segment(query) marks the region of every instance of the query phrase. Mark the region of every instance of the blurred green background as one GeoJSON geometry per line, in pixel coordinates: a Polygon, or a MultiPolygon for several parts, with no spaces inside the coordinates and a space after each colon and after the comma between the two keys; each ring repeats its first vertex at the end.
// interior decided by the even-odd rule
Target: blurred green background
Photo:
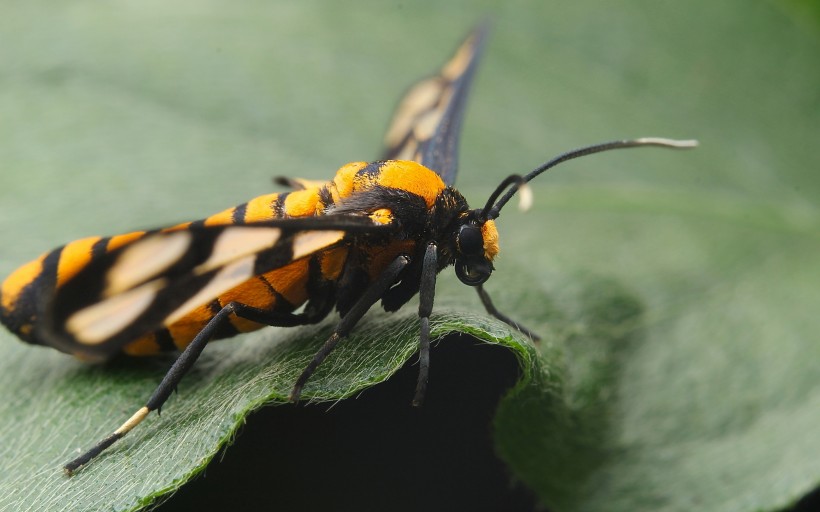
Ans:
{"type": "MultiPolygon", "coordinates": [[[[199,218],[274,189],[269,179],[278,174],[327,179],[345,162],[376,158],[392,106],[409,83],[438,67],[472,26],[488,16],[494,27],[465,118],[458,186],[474,205],[481,203],[503,176],[526,171],[559,152],[592,142],[637,136],[698,137],[702,147],[690,152],[647,150],[613,153],[572,162],[534,182],[536,208],[526,216],[509,207],[499,221],[502,250],[495,277],[487,284],[499,304],[544,334],[543,361],[535,366],[550,376],[540,392],[560,405],[546,418],[510,398],[494,421],[495,449],[510,467],[510,479],[531,490],[552,510],[775,510],[788,506],[820,484],[820,382],[818,229],[820,102],[820,19],[814,2],[617,1],[602,3],[491,2],[213,2],[150,1],[3,2],[0,33],[0,275],[67,240],[199,218]]],[[[0,388],[9,399],[0,408],[0,461],[6,469],[0,488],[0,508],[134,508],[175,487],[214,450],[225,431],[194,444],[187,471],[147,473],[145,467],[180,455],[158,446],[119,474],[117,456],[107,458],[105,469],[68,481],[56,469],[69,452],[109,430],[143,401],[163,366],[121,370],[136,375],[118,381],[104,370],[91,374],[69,358],[21,345],[4,331],[0,333],[0,388]],[[95,417],[74,410],[76,396],[97,397],[95,417]],[[106,403],[108,381],[121,394],[106,403]]],[[[480,311],[478,300],[445,271],[436,303],[456,310],[480,311]]],[[[394,370],[413,353],[413,335],[384,349],[385,372],[394,370]]],[[[214,347],[213,363],[266,341],[261,334],[214,347]]],[[[225,401],[235,396],[237,379],[215,379],[201,375],[225,401]]],[[[195,408],[208,400],[183,389],[162,418],[180,413],[187,397],[195,408]]],[[[241,398],[248,407],[271,392],[261,388],[241,398]]],[[[355,375],[339,389],[358,389],[371,381],[355,375]]],[[[461,328],[484,328],[479,320],[468,319],[461,328]]]]}

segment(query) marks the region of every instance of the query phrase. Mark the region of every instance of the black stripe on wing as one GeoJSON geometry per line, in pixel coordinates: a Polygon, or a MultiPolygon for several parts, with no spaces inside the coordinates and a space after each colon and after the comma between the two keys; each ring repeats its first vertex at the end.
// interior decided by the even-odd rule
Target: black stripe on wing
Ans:
{"type": "Polygon", "coordinates": [[[184,316],[191,311],[257,275],[279,268],[293,261],[344,243],[351,233],[389,233],[394,226],[374,224],[368,217],[328,216],[311,218],[281,219],[238,226],[201,226],[173,231],[156,231],[116,249],[94,260],[55,291],[52,300],[41,303],[37,336],[60,350],[94,359],[103,359],[119,352],[123,346],[184,316]]]}
{"type": "Polygon", "coordinates": [[[458,151],[462,120],[470,87],[489,29],[486,23],[473,30],[457,50],[454,55],[441,69],[438,74],[414,84],[399,103],[385,137],[385,150],[383,159],[414,160],[437,172],[448,186],[454,184],[458,168],[458,151]]]}

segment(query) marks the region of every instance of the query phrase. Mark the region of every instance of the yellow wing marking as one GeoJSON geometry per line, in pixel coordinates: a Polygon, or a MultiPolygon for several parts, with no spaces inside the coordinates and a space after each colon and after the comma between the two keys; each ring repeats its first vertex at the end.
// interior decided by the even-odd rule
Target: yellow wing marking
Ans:
{"type": "Polygon", "coordinates": [[[240,256],[259,252],[274,246],[281,236],[281,229],[277,228],[253,227],[245,227],[237,226],[226,230],[216,241],[211,254],[207,260],[193,269],[193,274],[201,274],[222,266],[240,256]]]}
{"type": "MultiPolygon", "coordinates": [[[[468,73],[471,65],[476,59],[487,28],[483,26],[474,30],[471,34],[459,47],[451,59],[432,77],[419,81],[410,88],[398,105],[384,139],[386,150],[385,156],[389,159],[418,161],[439,172],[443,171],[438,165],[449,165],[449,161],[455,159],[454,155],[427,154],[426,144],[434,138],[439,130],[455,129],[450,124],[459,123],[460,111],[451,109],[454,101],[458,101],[456,94],[458,88],[460,96],[465,96],[468,84],[460,84],[460,80],[468,73]]],[[[441,151],[454,151],[451,147],[441,151]]],[[[453,170],[444,172],[448,176],[453,170]]]]}
{"type": "MultiPolygon", "coordinates": [[[[66,322],[66,329],[79,343],[92,345],[101,343],[127,328],[149,309],[159,291],[174,284],[164,274],[168,269],[183,258],[191,248],[196,232],[182,230],[151,235],[135,241],[117,256],[107,274],[107,284],[101,300],[72,314],[66,322]]],[[[216,271],[206,284],[167,316],[162,323],[167,327],[191,314],[199,307],[208,304],[211,300],[253,278],[257,254],[276,245],[282,235],[281,228],[267,227],[234,226],[226,228],[213,242],[210,255],[205,261],[186,271],[190,277],[216,271]]],[[[346,233],[341,230],[306,231],[295,234],[291,242],[292,259],[297,260],[340,241],[346,233]]]]}
{"type": "Polygon", "coordinates": [[[344,237],[345,231],[306,231],[299,234],[294,238],[293,245],[293,259],[295,260],[305,256],[311,254],[340,240],[344,237]]]}
{"type": "Polygon", "coordinates": [[[103,296],[110,297],[130,289],[159,275],[179,260],[189,248],[192,238],[189,232],[183,231],[178,231],[162,236],[150,236],[144,239],[133,243],[116,261],[107,274],[108,282],[103,296]]]}
{"type": "Polygon", "coordinates": [[[148,308],[159,290],[165,286],[165,279],[157,279],[87,307],[73,314],[66,322],[66,328],[81,344],[95,344],[102,343],[128,326],[148,308]]]}
{"type": "Polygon", "coordinates": [[[200,290],[163,320],[164,326],[169,326],[187,314],[193,309],[212,300],[223,292],[237,286],[252,277],[255,258],[254,256],[247,256],[225,266],[200,290]]]}

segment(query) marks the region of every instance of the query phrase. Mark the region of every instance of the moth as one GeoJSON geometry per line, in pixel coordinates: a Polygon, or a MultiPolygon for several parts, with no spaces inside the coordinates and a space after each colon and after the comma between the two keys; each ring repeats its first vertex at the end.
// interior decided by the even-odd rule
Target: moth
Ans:
{"type": "Polygon", "coordinates": [[[51,347],[85,360],[102,361],[117,355],[145,356],[171,351],[180,353],[152,396],[121,427],[63,467],[69,476],[120,439],[155,410],[159,410],[210,341],[269,326],[294,326],[317,323],[336,310],[340,318],[332,333],[293,385],[289,398],[295,403],[315,370],[377,301],[388,312],[396,311],[419,294],[419,372],[413,404],[422,404],[429,376],[430,322],[437,274],[452,265],[460,282],[475,288],[488,313],[535,339],[535,334],[497,310],[483,286],[492,273],[499,245],[495,220],[516,192],[525,197],[526,183],[563,161],[608,150],[648,146],[689,148],[697,142],[655,138],[622,140],[583,147],[557,156],[528,173],[505,177],[480,208],[472,208],[454,186],[458,165],[459,136],[467,97],[487,35],[486,25],[473,30],[439,72],[415,84],[401,100],[386,135],[383,159],[350,163],[340,168],[329,182],[280,178],[291,191],[263,195],[204,219],[158,229],[77,240],[57,248],[20,267],[0,285],[0,321],[24,342],[51,347]]]}

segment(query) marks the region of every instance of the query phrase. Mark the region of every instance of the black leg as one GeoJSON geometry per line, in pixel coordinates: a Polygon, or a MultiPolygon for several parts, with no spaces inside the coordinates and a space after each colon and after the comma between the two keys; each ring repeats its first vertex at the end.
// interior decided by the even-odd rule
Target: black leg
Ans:
{"type": "Polygon", "coordinates": [[[128,433],[132,429],[144,420],[150,412],[155,410],[158,412],[184,376],[194,364],[217,329],[225,322],[229,321],[229,317],[232,313],[249,320],[270,325],[285,326],[300,325],[317,321],[312,315],[283,313],[277,313],[254,308],[235,302],[231,302],[223,307],[196,336],[176,360],[145,405],[110,435],[78,457],[64,465],[64,470],[69,476],[78,469],[86,464],[128,433]]]}
{"type": "Polygon", "coordinates": [[[478,285],[476,288],[478,294],[485,308],[489,314],[516,329],[529,337],[534,341],[539,341],[541,338],[529,329],[498,311],[495,307],[486,291],[483,289],[483,285],[478,285]]]}
{"type": "Polygon", "coordinates": [[[305,384],[317,368],[330,353],[341,339],[347,335],[361,318],[395,281],[399,274],[409,263],[409,258],[405,256],[398,256],[385,270],[366,290],[363,294],[339,322],[330,337],[316,354],[298,378],[289,396],[289,401],[298,402],[305,384]]]}
{"type": "Polygon", "coordinates": [[[419,372],[415,394],[412,404],[419,407],[423,403],[427,387],[429,372],[430,331],[429,318],[433,308],[435,289],[437,265],[437,246],[431,242],[427,247],[423,262],[419,292],[419,308],[420,328],[419,351],[419,372]]]}

